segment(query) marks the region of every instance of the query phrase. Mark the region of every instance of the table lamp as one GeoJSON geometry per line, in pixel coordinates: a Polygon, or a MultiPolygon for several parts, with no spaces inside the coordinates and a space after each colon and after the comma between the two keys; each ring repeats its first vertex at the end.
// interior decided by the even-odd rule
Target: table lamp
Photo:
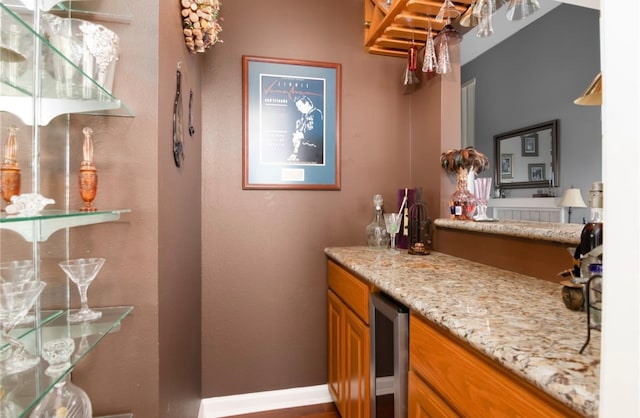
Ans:
{"type": "Polygon", "coordinates": [[[563,195],[561,202],[561,207],[568,207],[568,223],[571,223],[572,208],[577,207],[587,207],[582,197],[580,189],[571,187],[573,188],[566,189],[563,195]]]}

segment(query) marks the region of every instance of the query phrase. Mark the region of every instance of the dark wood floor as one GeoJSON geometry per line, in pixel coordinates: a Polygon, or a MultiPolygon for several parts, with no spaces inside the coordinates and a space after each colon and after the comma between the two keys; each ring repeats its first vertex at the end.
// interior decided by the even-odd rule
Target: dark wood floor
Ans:
{"type": "Polygon", "coordinates": [[[232,418],[340,418],[338,411],[333,403],[328,403],[326,404],[321,404],[285,409],[260,412],[235,416],[232,418]]]}

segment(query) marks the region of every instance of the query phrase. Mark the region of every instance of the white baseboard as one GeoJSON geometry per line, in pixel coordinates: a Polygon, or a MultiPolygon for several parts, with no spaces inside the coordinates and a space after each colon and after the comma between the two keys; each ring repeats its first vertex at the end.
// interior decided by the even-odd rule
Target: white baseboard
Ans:
{"type": "Polygon", "coordinates": [[[203,399],[202,398],[198,418],[216,418],[279,409],[333,402],[329,392],[327,383],[322,385],[287,389],[227,396],[203,399]]]}

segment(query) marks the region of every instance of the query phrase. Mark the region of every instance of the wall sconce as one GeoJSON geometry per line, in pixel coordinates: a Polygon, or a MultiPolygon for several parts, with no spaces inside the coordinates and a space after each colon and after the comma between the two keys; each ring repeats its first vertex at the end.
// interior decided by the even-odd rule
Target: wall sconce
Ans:
{"type": "Polygon", "coordinates": [[[571,216],[573,207],[587,207],[582,197],[581,192],[579,188],[568,188],[564,193],[561,202],[561,207],[568,207],[568,222],[566,223],[571,223],[571,216]]]}
{"type": "Polygon", "coordinates": [[[592,82],[583,94],[583,95],[574,100],[574,104],[579,105],[602,105],[602,73],[599,73],[592,82]]]}

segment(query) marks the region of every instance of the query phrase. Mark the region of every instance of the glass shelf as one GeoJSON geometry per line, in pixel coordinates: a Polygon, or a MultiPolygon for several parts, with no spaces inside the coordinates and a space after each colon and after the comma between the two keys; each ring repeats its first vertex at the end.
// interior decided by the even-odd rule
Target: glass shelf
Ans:
{"type": "MultiPolygon", "coordinates": [[[[93,20],[113,21],[130,23],[134,17],[129,9],[127,0],[75,0],[71,1],[67,0],[42,0],[41,11],[93,20]]],[[[22,10],[34,11],[36,6],[36,0],[2,0],[5,5],[15,11],[24,11],[22,10]]]]}
{"type": "Polygon", "coordinates": [[[86,212],[66,210],[52,210],[43,210],[40,214],[33,216],[9,215],[5,213],[0,214],[0,229],[5,229],[13,231],[19,234],[28,242],[34,242],[34,239],[39,242],[46,241],[52,234],[60,229],[115,221],[120,219],[121,214],[126,213],[130,213],[131,209],[125,209],[90,212],[86,212]]]}
{"type": "MultiPolygon", "coordinates": [[[[3,44],[0,50],[0,64],[2,68],[0,75],[0,110],[14,114],[25,124],[45,126],[55,117],[66,114],[79,113],[95,115],[133,117],[134,113],[95,80],[85,73],[72,61],[48,42],[45,37],[33,29],[28,20],[36,17],[22,14],[8,6],[4,2],[0,4],[0,21],[3,33],[3,44]],[[34,68],[40,68],[39,77],[34,77],[34,68]]],[[[95,3],[92,1],[74,1],[73,3],[95,3]]],[[[22,1],[13,0],[14,3],[22,1]]]]}
{"type": "MultiPolygon", "coordinates": [[[[58,316],[38,329],[42,344],[61,338],[73,338],[75,342],[74,353],[71,357],[70,365],[55,379],[44,374],[49,364],[43,360],[35,367],[24,372],[1,377],[0,388],[4,393],[4,401],[13,402],[22,412],[19,417],[27,416],[30,411],[42,398],[66,374],[109,333],[118,331],[122,320],[132,311],[133,307],[129,306],[120,306],[122,307],[91,308],[102,313],[102,317],[98,320],[72,324],[67,321],[67,314],[75,311],[73,310],[58,316]]],[[[36,352],[35,348],[36,338],[35,332],[29,332],[21,339],[30,352],[36,352]]]]}
{"type": "MultiPolygon", "coordinates": [[[[64,311],[62,310],[41,310],[40,315],[40,327],[43,326],[54,319],[60,316],[64,311]]],[[[11,336],[18,339],[21,339],[25,337],[29,334],[33,332],[36,328],[32,327],[27,327],[19,323],[10,333],[11,336]]],[[[4,345],[0,345],[0,350],[3,350],[7,344],[2,344],[4,345]]],[[[29,323],[32,324],[32,322],[29,323]]]]}

